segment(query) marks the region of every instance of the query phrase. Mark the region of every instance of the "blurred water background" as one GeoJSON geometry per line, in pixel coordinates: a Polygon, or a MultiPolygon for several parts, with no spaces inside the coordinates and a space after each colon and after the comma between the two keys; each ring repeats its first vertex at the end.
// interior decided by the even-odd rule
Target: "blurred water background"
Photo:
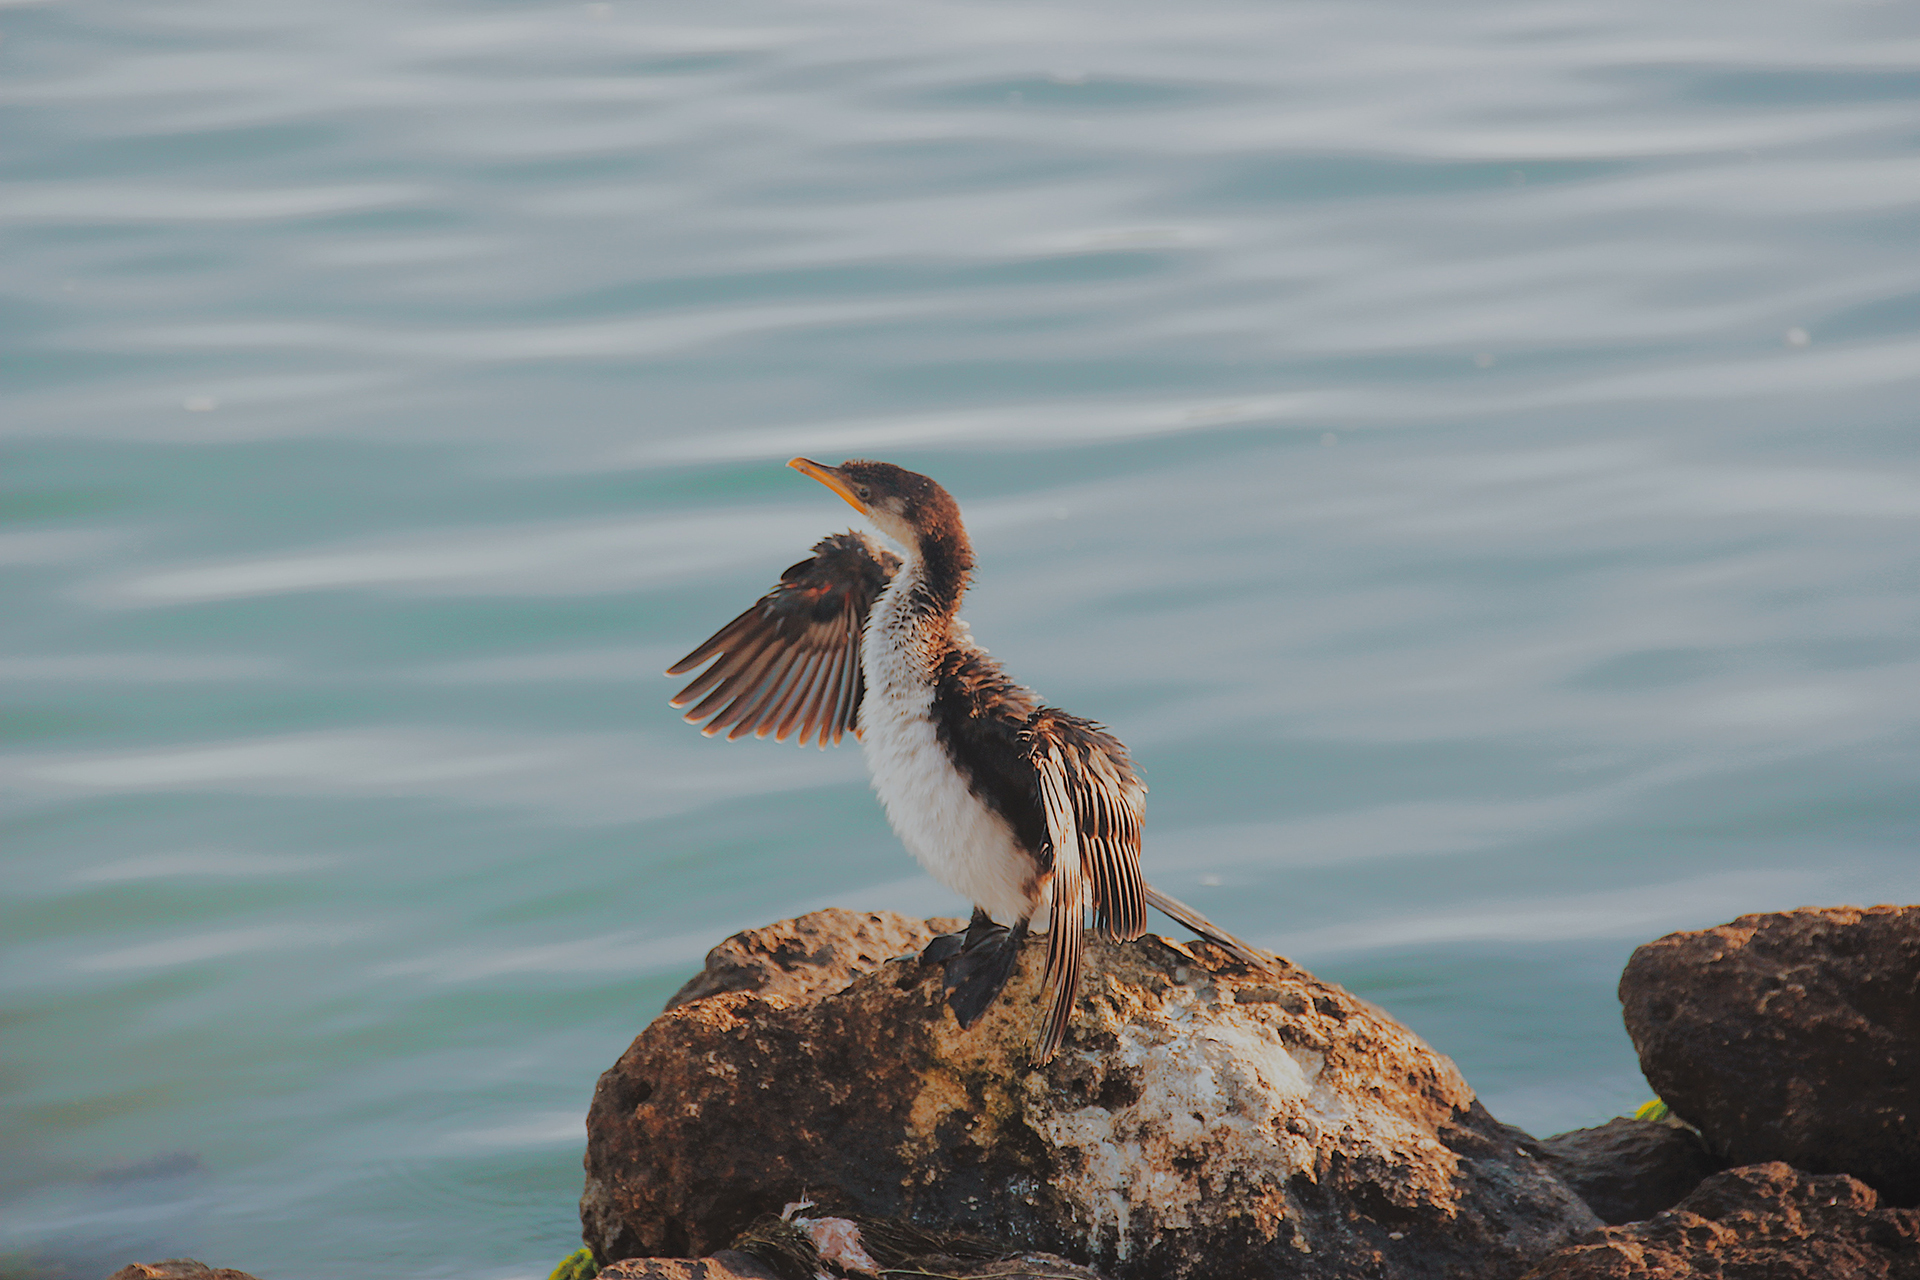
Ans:
{"type": "Polygon", "coordinates": [[[1919,899],[1920,7],[1863,0],[1180,3],[950,0],[327,0],[0,1],[0,895],[0,1252],[18,1275],[94,1277],[128,1260],[188,1253],[275,1279],[540,1276],[576,1243],[583,1113],[594,1079],[724,934],[822,906],[961,912],[889,835],[855,751],[707,742],[677,721],[660,671],[852,514],[783,461],[869,454],[931,472],[962,500],[983,562],[968,614],[980,639],[1047,698],[1113,725],[1149,776],[1149,874],[1220,920],[1385,1006],[1454,1057],[1496,1115],[1542,1133],[1598,1122],[1647,1098],[1612,992],[1637,942],[1761,909],[1919,899]]]}

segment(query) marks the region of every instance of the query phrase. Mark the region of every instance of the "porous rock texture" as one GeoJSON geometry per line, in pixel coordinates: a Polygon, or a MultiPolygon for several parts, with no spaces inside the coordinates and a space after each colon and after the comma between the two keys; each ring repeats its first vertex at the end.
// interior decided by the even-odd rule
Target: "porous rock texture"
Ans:
{"type": "Polygon", "coordinates": [[[191,1259],[171,1259],[155,1263],[132,1263],[113,1273],[107,1280],[257,1280],[253,1276],[237,1270],[226,1268],[211,1268],[207,1264],[191,1259]]]}
{"type": "Polygon", "coordinates": [[[1568,1132],[1541,1140],[1544,1159],[1556,1174],[1581,1197],[1603,1222],[1614,1225],[1646,1219],[1675,1205],[1718,1167],[1695,1132],[1681,1124],[1617,1117],[1603,1125],[1568,1132]]]}
{"type": "Polygon", "coordinates": [[[975,1026],[962,1032],[944,1004],[940,970],[910,957],[884,962],[840,990],[734,992],[691,1001],[663,1013],[601,1078],[589,1113],[583,1236],[598,1258],[700,1254],[724,1247],[752,1220],[806,1194],[825,1213],[857,1213],[990,1237],[1015,1250],[1056,1252],[1122,1280],[1236,1276],[1503,1279],[1602,1224],[1539,1160],[1537,1143],[1488,1116],[1451,1063],[1381,1012],[1281,960],[1269,972],[1247,968],[1218,949],[1150,936],[1121,945],[1090,937],[1080,999],[1064,1050],[1046,1069],[1031,1068],[1044,940],[1030,939],[1008,989],[975,1026]]]}
{"type": "Polygon", "coordinates": [[[1778,1161],[1713,1174],[1674,1208],[1645,1221],[1607,1228],[1588,1240],[1558,1252],[1527,1274],[1526,1280],[1825,1280],[1920,1280],[1920,1210],[1880,1208],[1874,1189],[1847,1175],[1810,1175],[1778,1161]]]}
{"type": "Polygon", "coordinates": [[[709,996],[737,991],[757,992],[768,998],[796,999],[812,992],[826,993],[843,989],[855,976],[872,970],[887,959],[920,951],[937,934],[958,931],[966,922],[945,918],[917,919],[890,912],[855,912],[839,908],[830,908],[733,935],[708,952],[703,970],[684,985],[665,1005],[669,1009],[709,996]]]}
{"type": "Polygon", "coordinates": [[[1920,905],[1802,909],[1744,916],[1715,928],[1669,935],[1636,949],[1619,983],[1625,1019],[1648,1080],[1676,1114],[1698,1128],[1721,1164],[1740,1165],[1779,1160],[1814,1173],[1849,1173],[1878,1188],[1894,1204],[1920,1203],[1920,905]]]}

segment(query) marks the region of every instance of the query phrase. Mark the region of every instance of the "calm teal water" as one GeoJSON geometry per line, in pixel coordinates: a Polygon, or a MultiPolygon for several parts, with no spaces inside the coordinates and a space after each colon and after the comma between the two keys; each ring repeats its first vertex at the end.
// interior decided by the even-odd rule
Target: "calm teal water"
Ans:
{"type": "Polygon", "coordinates": [[[819,906],[959,911],[889,836],[855,752],[708,743],[677,722],[660,671],[851,513],[783,460],[870,454],[931,472],[961,498],[981,550],[975,633],[1045,697],[1113,725],[1148,773],[1150,875],[1206,912],[1386,1006],[1455,1057],[1497,1115],[1543,1133],[1601,1120],[1645,1099],[1612,986],[1637,942],[1758,909],[1920,898],[1920,459],[1920,9],[1865,0],[1203,4],[361,0],[0,0],[0,842],[0,1198],[13,1270],[90,1279],[131,1258],[190,1254],[278,1279],[540,1276],[575,1243],[582,1116],[594,1079],[724,934],[819,906]]]}

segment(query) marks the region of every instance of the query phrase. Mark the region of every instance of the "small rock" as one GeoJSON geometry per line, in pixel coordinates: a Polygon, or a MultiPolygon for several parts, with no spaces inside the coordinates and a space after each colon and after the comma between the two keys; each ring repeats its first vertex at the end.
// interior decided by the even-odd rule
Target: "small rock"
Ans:
{"type": "Polygon", "coordinates": [[[653,1258],[630,1258],[600,1269],[598,1273],[599,1280],[784,1280],[779,1274],[749,1255],[724,1249],[712,1257],[699,1259],[653,1258]]]}
{"type": "Polygon", "coordinates": [[[155,1263],[136,1263],[130,1264],[113,1273],[107,1280],[257,1280],[252,1276],[241,1271],[225,1268],[213,1268],[194,1259],[171,1259],[155,1263]]]}
{"type": "Polygon", "coordinates": [[[1100,1273],[1052,1254],[1026,1253],[1009,1259],[992,1261],[965,1261],[938,1257],[919,1260],[923,1265],[903,1273],[910,1276],[934,1275],[955,1280],[1106,1280],[1100,1273]]]}
{"type": "Polygon", "coordinates": [[[1717,1167],[1696,1133],[1681,1125],[1618,1117],[1603,1125],[1569,1132],[1542,1140],[1543,1159],[1588,1205],[1603,1222],[1613,1225],[1646,1219],[1678,1203],[1717,1167]]]}
{"type": "Polygon", "coordinates": [[[1818,908],[1745,916],[1717,928],[1669,935],[1636,950],[1619,985],[1625,1020],[1648,1080],[1678,1116],[1698,1128],[1719,1163],[1741,1165],[1780,1160],[1813,1173],[1852,1173],[1900,1205],[1920,1203],[1920,907],[1818,908]]]}
{"type": "Polygon", "coordinates": [[[1920,1209],[1880,1209],[1875,1191],[1847,1175],[1811,1175],[1773,1161],[1713,1174],[1674,1208],[1646,1221],[1608,1228],[1583,1242],[1560,1251],[1526,1274],[1525,1280],[1909,1280],[1920,1278],[1920,1209]]]}
{"type": "MultiPolygon", "coordinates": [[[[889,1276],[936,1276],[948,1280],[1106,1280],[1098,1273],[1050,1254],[1024,1254],[1009,1259],[989,1261],[955,1259],[941,1256],[916,1259],[882,1273],[889,1276]]],[[[599,1271],[600,1280],[797,1280],[773,1269],[752,1256],[734,1250],[725,1250],[705,1259],[632,1258],[617,1262],[599,1271]]]]}
{"type": "MultiPolygon", "coordinates": [[[[1063,1052],[1046,1068],[1031,1067],[1045,939],[1031,939],[1005,992],[972,1029],[961,1031],[944,1003],[939,969],[909,957],[886,962],[847,985],[810,983],[795,960],[787,995],[736,992],[696,999],[662,1013],[600,1080],[589,1115],[582,1235],[600,1259],[710,1252],[804,1193],[824,1215],[881,1218],[991,1238],[1006,1249],[1065,1255],[1121,1280],[1241,1276],[1393,1280],[1511,1277],[1601,1223],[1478,1102],[1453,1065],[1396,1022],[1303,971],[1254,972],[1204,943],[1176,944],[1151,936],[1120,945],[1089,936],[1080,1001],[1063,1052]]],[[[805,917],[767,936],[813,936],[805,917]]]]}
{"type": "Polygon", "coordinates": [[[770,999],[796,999],[843,990],[853,979],[889,959],[924,948],[936,934],[959,931],[966,922],[943,918],[921,920],[889,912],[858,913],[838,908],[831,908],[734,935],[707,953],[704,970],[686,983],[665,1005],[669,1009],[726,992],[751,991],[770,999]]]}

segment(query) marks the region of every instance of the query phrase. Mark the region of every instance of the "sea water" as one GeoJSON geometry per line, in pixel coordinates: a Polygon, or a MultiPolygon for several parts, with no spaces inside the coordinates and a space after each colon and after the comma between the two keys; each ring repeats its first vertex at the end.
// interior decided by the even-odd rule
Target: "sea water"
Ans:
{"type": "Polygon", "coordinates": [[[4,1],[0,23],[0,1271],[91,1280],[126,1261],[188,1254],[278,1280],[541,1276],[576,1243],[583,1114],[596,1076],[729,932],[821,907],[963,913],[889,834],[855,751],[707,741],[678,721],[662,671],[854,513],[783,462],[871,455],[933,474],[963,503],[981,560],[967,614],[980,641],[1047,699],[1112,726],[1148,777],[1147,873],[1213,917],[1389,1009],[1455,1059],[1495,1115],[1542,1134],[1601,1121],[1650,1097],[1617,1014],[1615,979],[1635,944],[1755,910],[1920,899],[1920,459],[1920,8],[1868,0],[1331,2],[232,0],[4,1]]]}

